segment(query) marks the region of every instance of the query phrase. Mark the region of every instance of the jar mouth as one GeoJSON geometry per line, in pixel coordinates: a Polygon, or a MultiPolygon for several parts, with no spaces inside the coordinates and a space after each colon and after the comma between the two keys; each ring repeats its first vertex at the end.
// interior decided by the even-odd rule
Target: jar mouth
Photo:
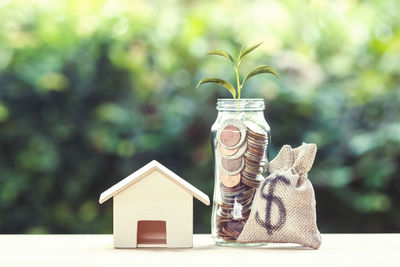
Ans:
{"type": "Polygon", "coordinates": [[[263,111],[265,108],[265,102],[263,98],[246,98],[238,99],[226,98],[222,98],[217,100],[217,107],[216,107],[218,111],[263,111]]]}

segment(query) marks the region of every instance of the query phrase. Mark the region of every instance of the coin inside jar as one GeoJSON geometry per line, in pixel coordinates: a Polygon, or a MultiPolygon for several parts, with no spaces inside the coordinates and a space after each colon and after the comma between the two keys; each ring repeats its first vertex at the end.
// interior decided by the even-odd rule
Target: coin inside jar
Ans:
{"type": "Polygon", "coordinates": [[[227,125],[222,131],[220,136],[220,140],[222,144],[228,147],[230,147],[234,146],[240,141],[241,137],[241,134],[240,129],[232,125],[227,125]]]}
{"type": "Polygon", "coordinates": [[[227,156],[231,156],[235,154],[239,149],[240,148],[232,149],[228,149],[221,146],[218,146],[219,151],[223,154],[227,156]]]}
{"type": "Polygon", "coordinates": [[[235,175],[230,175],[223,173],[222,173],[220,177],[221,182],[224,186],[229,187],[233,187],[240,183],[241,176],[240,173],[239,173],[235,175]]]}
{"type": "Polygon", "coordinates": [[[233,159],[228,159],[222,158],[221,161],[222,166],[226,171],[230,172],[234,172],[240,169],[243,165],[243,161],[244,161],[242,157],[241,158],[233,159]]]}

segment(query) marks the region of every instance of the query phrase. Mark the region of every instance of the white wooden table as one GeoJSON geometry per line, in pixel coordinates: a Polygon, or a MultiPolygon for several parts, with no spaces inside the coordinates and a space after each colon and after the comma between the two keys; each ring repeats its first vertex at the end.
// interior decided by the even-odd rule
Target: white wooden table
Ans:
{"type": "Polygon", "coordinates": [[[232,247],[220,247],[214,246],[210,235],[194,235],[194,247],[190,249],[112,249],[112,235],[0,235],[0,267],[17,266],[50,266],[54,267],[65,266],[141,266],[145,267],[150,266],[236,266],[253,267],[264,266],[333,266],[337,267],[348,266],[372,266],[376,267],[391,266],[400,266],[400,234],[324,234],[322,247],[318,250],[312,250],[294,245],[272,244],[265,247],[242,248],[232,247]]]}

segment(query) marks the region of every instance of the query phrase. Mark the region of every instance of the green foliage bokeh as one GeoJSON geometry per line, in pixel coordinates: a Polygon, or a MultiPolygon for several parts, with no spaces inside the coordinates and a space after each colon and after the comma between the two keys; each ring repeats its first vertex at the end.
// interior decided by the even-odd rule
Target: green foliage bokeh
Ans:
{"type": "MultiPolygon", "coordinates": [[[[0,2],[0,134],[0,233],[112,233],[112,202],[100,206],[97,201],[100,193],[152,159],[156,159],[209,195],[213,192],[212,156],[209,138],[210,128],[216,117],[215,103],[217,98],[230,96],[226,90],[210,85],[195,89],[196,84],[201,78],[211,76],[223,78],[233,82],[232,68],[221,59],[204,57],[207,51],[217,48],[238,52],[242,43],[250,45],[264,40],[263,45],[250,55],[241,67],[244,73],[260,63],[272,65],[282,77],[278,80],[262,75],[249,81],[243,89],[242,97],[264,97],[267,104],[265,115],[272,129],[272,157],[286,143],[296,147],[304,141],[316,143],[319,147],[316,162],[309,176],[316,190],[318,222],[321,232],[392,232],[400,230],[400,42],[400,5],[397,0],[377,1],[288,1],[168,1],[126,0],[96,1],[92,0],[26,1],[0,2]]],[[[210,209],[195,201],[195,232],[210,232],[210,209]]]]}

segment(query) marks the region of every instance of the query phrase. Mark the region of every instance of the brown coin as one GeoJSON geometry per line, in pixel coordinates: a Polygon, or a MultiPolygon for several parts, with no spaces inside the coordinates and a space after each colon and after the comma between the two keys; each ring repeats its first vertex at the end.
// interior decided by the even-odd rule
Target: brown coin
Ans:
{"type": "Polygon", "coordinates": [[[261,142],[265,142],[266,138],[266,135],[260,134],[255,133],[251,131],[248,131],[248,134],[249,138],[250,138],[256,141],[261,142]]]}
{"type": "Polygon", "coordinates": [[[219,214],[222,216],[229,217],[231,217],[231,210],[227,209],[220,208],[219,210],[219,214]]]}
{"type": "Polygon", "coordinates": [[[250,178],[243,174],[243,176],[242,183],[250,187],[258,187],[260,183],[260,181],[252,178],[250,178]]]}
{"type": "Polygon", "coordinates": [[[242,205],[242,206],[246,206],[248,204],[252,202],[253,198],[253,194],[250,195],[236,198],[236,201],[242,205]]]}
{"type": "Polygon", "coordinates": [[[250,165],[246,164],[244,168],[245,171],[249,173],[255,174],[259,174],[261,172],[260,167],[253,167],[250,165]]]}
{"type": "Polygon", "coordinates": [[[252,153],[252,152],[248,150],[249,151],[246,151],[245,155],[244,155],[246,159],[256,162],[261,162],[261,161],[263,157],[262,155],[256,155],[252,153]]]}
{"type": "Polygon", "coordinates": [[[247,142],[251,145],[255,146],[262,147],[264,148],[267,144],[267,142],[265,141],[259,141],[252,139],[249,135],[249,139],[248,137],[247,142]]]}
{"type": "Polygon", "coordinates": [[[236,171],[242,167],[243,163],[243,159],[241,156],[240,158],[234,159],[228,159],[222,158],[221,161],[222,166],[225,170],[229,172],[233,172],[236,171]]]}
{"type": "Polygon", "coordinates": [[[232,188],[225,187],[222,183],[221,187],[221,191],[225,193],[230,192],[234,192],[235,194],[236,195],[238,191],[242,190],[243,192],[245,188],[246,189],[244,185],[240,184],[232,188]]]}
{"type": "MultiPolygon", "coordinates": [[[[265,129],[263,129],[257,126],[253,125],[247,125],[247,128],[248,134],[252,136],[257,139],[263,139],[265,140],[267,136],[265,129]],[[254,128],[251,126],[255,126],[254,128]]],[[[247,121],[246,123],[248,124],[247,121]]]]}
{"type": "Polygon", "coordinates": [[[222,173],[220,177],[220,179],[223,185],[227,187],[233,187],[239,184],[241,176],[240,173],[239,173],[235,175],[230,175],[223,173],[222,173]]]}
{"type": "Polygon", "coordinates": [[[261,149],[254,148],[250,146],[248,146],[248,151],[253,154],[259,156],[263,156],[264,154],[264,150],[259,150],[261,149]]]}
{"type": "Polygon", "coordinates": [[[251,160],[247,158],[245,158],[245,167],[248,166],[250,166],[254,168],[259,168],[257,167],[261,166],[261,164],[257,162],[251,160]]]}
{"type": "Polygon", "coordinates": [[[219,151],[223,154],[227,156],[231,156],[235,154],[239,149],[240,148],[232,149],[227,149],[221,146],[218,146],[219,151]]]}
{"type": "Polygon", "coordinates": [[[235,145],[240,141],[241,137],[241,134],[240,129],[232,125],[227,125],[222,131],[220,136],[220,140],[222,144],[228,147],[234,146],[235,145]]]}
{"type": "Polygon", "coordinates": [[[223,208],[230,209],[228,208],[233,208],[233,204],[231,203],[226,203],[224,202],[218,205],[221,206],[223,208]]]}
{"type": "Polygon", "coordinates": [[[224,200],[228,201],[230,197],[232,201],[234,200],[233,197],[239,194],[245,190],[246,189],[244,185],[238,185],[232,188],[224,186],[225,185],[221,184],[221,192],[223,195],[223,200],[224,200]]]}
{"type": "Polygon", "coordinates": [[[232,221],[228,223],[227,224],[225,228],[230,235],[236,239],[240,234],[243,229],[244,225],[244,223],[240,221],[232,221]]]}

